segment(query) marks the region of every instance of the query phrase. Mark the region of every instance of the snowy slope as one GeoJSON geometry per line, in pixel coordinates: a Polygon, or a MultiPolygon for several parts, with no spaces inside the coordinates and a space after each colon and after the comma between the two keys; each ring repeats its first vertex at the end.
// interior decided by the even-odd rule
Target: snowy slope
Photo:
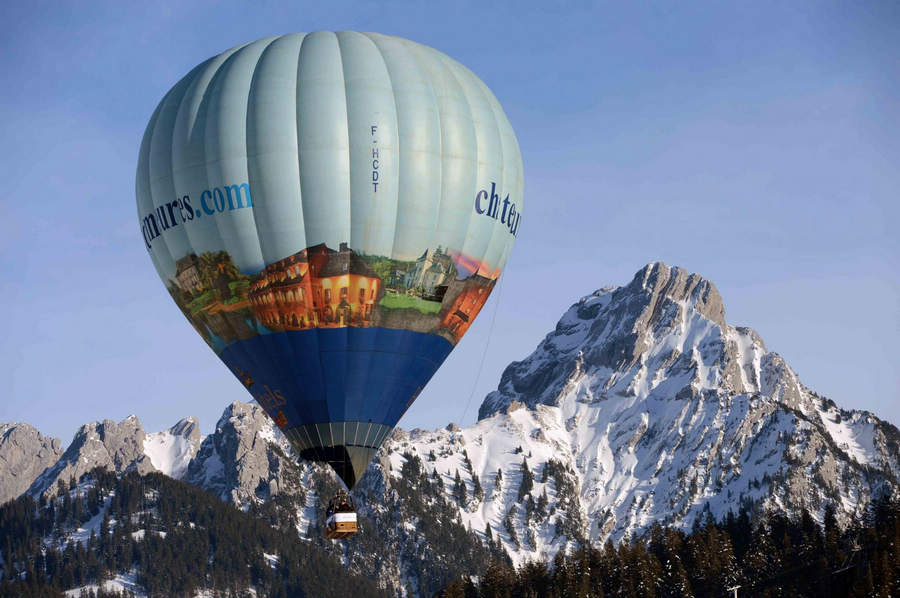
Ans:
{"type": "MultiPolygon", "coordinates": [[[[133,572],[119,573],[113,579],[107,580],[102,583],[102,588],[104,592],[130,592],[137,598],[143,598],[147,595],[143,588],[137,583],[137,575],[133,572]]],[[[87,595],[87,592],[98,592],[101,588],[101,586],[96,584],[88,584],[65,591],[64,593],[67,598],[80,598],[87,595]]]]}
{"type": "Polygon", "coordinates": [[[167,431],[147,435],[144,445],[144,452],[149,458],[155,469],[171,477],[180,478],[186,470],[193,456],[191,453],[193,448],[189,440],[183,437],[175,436],[167,431]]]}
{"type": "Polygon", "coordinates": [[[198,421],[192,417],[183,419],[170,429],[160,432],[148,434],[144,440],[143,450],[155,469],[171,477],[179,479],[183,477],[191,461],[198,452],[203,439],[199,431],[198,421]]]}

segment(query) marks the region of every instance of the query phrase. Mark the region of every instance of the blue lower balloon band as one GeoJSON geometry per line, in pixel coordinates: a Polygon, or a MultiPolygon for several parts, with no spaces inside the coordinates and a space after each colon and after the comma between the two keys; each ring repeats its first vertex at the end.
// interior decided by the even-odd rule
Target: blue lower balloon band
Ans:
{"type": "Polygon", "coordinates": [[[349,328],[293,330],[261,335],[234,342],[221,352],[220,357],[282,429],[314,424],[349,422],[364,422],[393,427],[453,348],[451,343],[438,335],[379,327],[349,328]],[[265,355],[266,359],[247,362],[247,355],[265,355]]]}

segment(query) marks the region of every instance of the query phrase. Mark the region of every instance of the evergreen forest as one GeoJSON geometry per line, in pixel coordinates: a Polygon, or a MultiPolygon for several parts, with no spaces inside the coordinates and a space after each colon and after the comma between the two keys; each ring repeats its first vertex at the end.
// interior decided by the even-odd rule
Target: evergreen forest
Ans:
{"type": "Polygon", "coordinates": [[[721,522],[708,518],[688,532],[656,525],[643,537],[597,548],[587,545],[566,554],[560,551],[551,563],[529,562],[517,568],[495,561],[482,576],[458,578],[442,591],[438,598],[713,598],[734,596],[735,586],[739,597],[827,598],[832,597],[887,598],[900,596],[900,499],[882,498],[872,504],[863,523],[841,528],[832,508],[826,507],[823,524],[819,525],[806,510],[795,520],[778,513],[754,524],[748,512],[731,513],[721,522]]]}
{"type": "MultiPolygon", "coordinates": [[[[24,496],[0,506],[0,551],[2,555],[0,598],[63,597],[63,590],[93,585],[100,586],[119,572],[134,572],[137,582],[152,597],[192,597],[205,588],[216,598],[244,598],[252,586],[259,596],[278,598],[387,596],[373,580],[353,574],[327,553],[301,540],[295,530],[279,530],[260,518],[244,512],[195,487],[159,474],[139,475],[132,472],[120,477],[98,468],[79,482],[60,483],[53,499],[24,496]],[[77,540],[71,536],[75,529],[91,529],[89,537],[77,540]]],[[[112,598],[120,593],[89,589],[82,593],[88,598],[112,598]]]]}

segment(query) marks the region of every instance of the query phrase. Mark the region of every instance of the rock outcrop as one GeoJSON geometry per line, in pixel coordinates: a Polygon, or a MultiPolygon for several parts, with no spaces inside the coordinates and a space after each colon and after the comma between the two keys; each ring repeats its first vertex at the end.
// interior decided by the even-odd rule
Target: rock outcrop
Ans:
{"type": "Polygon", "coordinates": [[[21,423],[0,424],[0,483],[0,504],[13,499],[25,492],[39,475],[56,463],[62,453],[60,439],[45,436],[29,424],[21,423]]]}
{"type": "Polygon", "coordinates": [[[295,458],[287,456],[293,453],[288,441],[274,425],[272,421],[259,406],[236,402],[227,408],[217,424],[215,432],[204,439],[196,456],[191,462],[184,476],[185,480],[239,506],[245,507],[255,500],[265,500],[282,492],[303,492],[300,480],[300,468],[295,458]]]}
{"type": "Polygon", "coordinates": [[[138,418],[132,415],[118,423],[108,420],[88,424],[81,427],[76,433],[72,442],[56,463],[41,474],[31,485],[27,491],[33,495],[55,495],[58,481],[68,482],[71,478],[77,480],[85,473],[96,467],[103,467],[120,473],[132,468],[144,474],[155,469],[144,451],[145,432],[138,418]]]}

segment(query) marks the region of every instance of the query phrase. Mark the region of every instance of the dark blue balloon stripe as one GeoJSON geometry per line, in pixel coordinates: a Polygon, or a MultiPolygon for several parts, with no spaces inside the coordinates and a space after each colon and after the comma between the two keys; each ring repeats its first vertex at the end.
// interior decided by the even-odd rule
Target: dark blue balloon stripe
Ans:
{"type": "Polygon", "coordinates": [[[451,343],[438,335],[394,329],[346,327],[275,332],[232,343],[219,354],[230,370],[248,372],[254,380],[248,390],[275,420],[282,412],[288,427],[317,423],[350,421],[375,423],[394,426],[452,349],[451,343]],[[251,359],[254,354],[266,359],[251,359]]]}

